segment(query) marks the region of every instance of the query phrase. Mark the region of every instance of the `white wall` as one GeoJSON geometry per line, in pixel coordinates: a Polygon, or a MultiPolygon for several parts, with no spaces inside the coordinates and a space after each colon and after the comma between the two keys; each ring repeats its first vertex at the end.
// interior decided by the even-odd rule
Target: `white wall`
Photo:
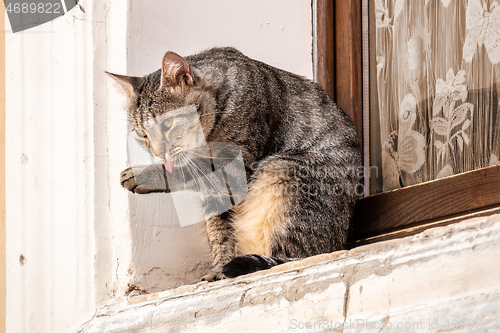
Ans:
{"type": "Polygon", "coordinates": [[[129,71],[139,76],[159,69],[161,58],[166,51],[170,50],[182,55],[188,55],[215,46],[233,46],[249,56],[275,66],[307,77],[312,79],[312,27],[311,0],[255,0],[251,1],[241,0],[215,0],[205,1],[193,0],[177,1],[151,0],[147,6],[137,1],[131,1],[128,35],[128,57],[129,71]]]}
{"type": "Polygon", "coordinates": [[[6,129],[7,269],[7,332],[71,332],[93,312],[95,307],[94,276],[94,168],[95,158],[93,146],[94,132],[92,62],[92,25],[84,21],[74,19],[68,16],[23,32],[16,33],[6,32],[6,129]],[[21,255],[25,258],[24,262],[19,261],[21,255]]]}
{"type": "Polygon", "coordinates": [[[99,310],[99,316],[84,326],[83,333],[172,332],[198,332],[209,333],[232,332],[332,332],[366,333],[417,332],[498,332],[500,312],[500,267],[497,263],[500,249],[500,215],[493,215],[426,230],[420,234],[358,247],[349,251],[339,251],[281,265],[268,270],[207,285],[201,284],[181,287],[162,293],[132,298],[130,302],[99,310]]]}
{"type": "Polygon", "coordinates": [[[123,97],[104,74],[104,70],[125,74],[142,75],[157,69],[163,53],[170,49],[184,56],[213,46],[234,45],[249,56],[312,78],[311,0],[290,1],[284,0],[236,1],[232,0],[188,1],[158,0],[145,2],[116,0],[83,1],[84,14],[77,6],[64,17],[24,32],[6,34],[6,53],[7,117],[6,121],[7,263],[7,332],[71,332],[89,318],[96,307],[121,299],[130,282],[147,291],[160,290],[191,281],[205,270],[209,257],[202,224],[180,229],[166,195],[132,195],[119,186],[119,174],[127,165],[127,125],[123,97]],[[21,254],[27,259],[20,265],[21,254]]]}

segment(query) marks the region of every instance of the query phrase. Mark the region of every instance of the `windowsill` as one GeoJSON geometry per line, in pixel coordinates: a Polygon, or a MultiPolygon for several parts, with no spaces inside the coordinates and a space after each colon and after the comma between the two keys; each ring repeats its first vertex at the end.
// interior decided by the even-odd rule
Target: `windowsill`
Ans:
{"type": "Polygon", "coordinates": [[[372,331],[378,326],[367,326],[358,320],[367,320],[373,325],[393,325],[411,323],[422,323],[424,332],[436,323],[444,330],[447,319],[449,329],[453,320],[482,320],[483,328],[497,329],[494,320],[500,318],[500,265],[496,264],[500,246],[500,214],[472,219],[451,225],[429,229],[417,235],[363,246],[350,250],[308,258],[299,262],[290,263],[242,277],[211,283],[204,282],[158,293],[131,297],[119,304],[100,309],[92,319],[82,327],[82,332],[214,332],[239,331],[244,327],[250,332],[300,330],[321,331],[335,327],[336,323],[347,322],[344,331],[372,331]],[[308,322],[312,325],[316,322],[316,330],[307,328],[308,322]]]}

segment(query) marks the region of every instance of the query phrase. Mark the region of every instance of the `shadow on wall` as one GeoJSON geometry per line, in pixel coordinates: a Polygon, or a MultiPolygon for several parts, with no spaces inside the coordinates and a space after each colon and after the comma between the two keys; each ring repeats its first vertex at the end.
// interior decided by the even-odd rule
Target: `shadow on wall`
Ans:
{"type": "Polygon", "coordinates": [[[208,271],[212,260],[204,222],[181,227],[176,214],[174,205],[170,195],[165,193],[137,194],[129,193],[130,224],[132,240],[132,262],[130,283],[136,288],[149,293],[173,288],[182,285],[192,283],[208,271]]]}

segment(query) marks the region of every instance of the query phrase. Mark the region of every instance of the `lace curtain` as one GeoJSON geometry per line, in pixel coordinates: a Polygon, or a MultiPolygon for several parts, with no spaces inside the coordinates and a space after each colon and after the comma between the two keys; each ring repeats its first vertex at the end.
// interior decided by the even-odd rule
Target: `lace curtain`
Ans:
{"type": "Polygon", "coordinates": [[[371,64],[376,66],[371,75],[372,97],[370,112],[370,147],[371,165],[379,165],[379,178],[371,182],[371,194],[376,193],[452,175],[499,163],[500,137],[499,97],[497,88],[500,75],[500,3],[496,0],[371,0],[370,4],[371,16],[371,64]]]}

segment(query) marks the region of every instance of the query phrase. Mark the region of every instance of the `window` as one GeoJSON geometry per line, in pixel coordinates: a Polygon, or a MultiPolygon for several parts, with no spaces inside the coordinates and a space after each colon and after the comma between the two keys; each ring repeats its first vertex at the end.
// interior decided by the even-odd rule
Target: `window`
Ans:
{"type": "Polygon", "coordinates": [[[317,80],[351,118],[356,126],[363,146],[365,167],[370,173],[366,178],[367,196],[359,201],[354,220],[351,246],[370,242],[412,234],[432,226],[447,224],[472,215],[485,214],[500,209],[500,191],[496,185],[500,180],[500,170],[496,148],[498,144],[498,96],[495,83],[498,79],[496,59],[486,44],[471,55],[465,42],[470,41],[475,29],[488,29],[488,25],[466,23],[466,16],[500,13],[491,1],[469,1],[469,8],[461,1],[450,5],[448,1],[412,1],[376,0],[331,2],[324,0],[318,0],[317,80]],[[402,162],[395,160],[397,149],[397,134],[403,147],[404,130],[411,131],[414,153],[412,165],[401,171],[402,162]],[[452,124],[451,114],[461,122],[451,133],[441,124],[452,124]],[[413,110],[418,110],[426,116],[398,118],[400,109],[408,111],[401,116],[410,116],[413,110]],[[445,93],[455,86],[458,95],[450,99],[445,93]],[[406,119],[414,122],[406,127],[400,121],[406,119]],[[441,25],[455,24],[455,29],[445,29],[441,25]],[[468,79],[470,83],[465,93],[463,85],[468,79]],[[472,147],[472,139],[483,142],[472,147]],[[445,114],[443,106],[453,110],[445,114]],[[456,31],[455,40],[448,35],[456,31]],[[386,26],[398,23],[395,29],[386,26]],[[394,14],[401,15],[395,23],[394,14]],[[455,52],[447,56],[445,51],[455,52]],[[333,31],[333,37],[326,36],[333,31]],[[454,156],[462,148],[460,155],[454,156]],[[468,141],[472,148],[466,147],[468,141]]]}

